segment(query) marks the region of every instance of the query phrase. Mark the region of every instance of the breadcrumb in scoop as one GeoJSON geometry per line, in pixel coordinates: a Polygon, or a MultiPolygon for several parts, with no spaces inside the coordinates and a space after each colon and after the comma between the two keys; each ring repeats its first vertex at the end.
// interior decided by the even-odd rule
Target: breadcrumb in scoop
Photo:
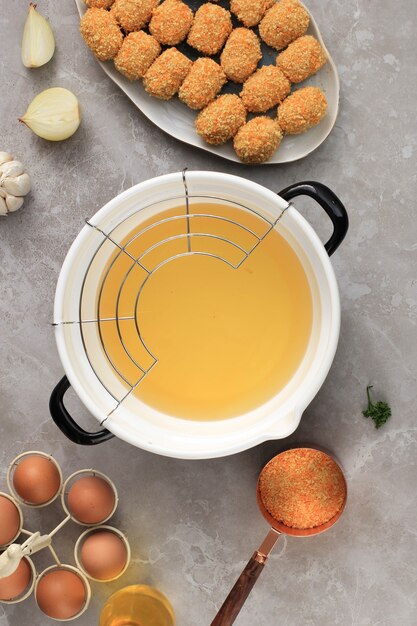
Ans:
{"type": "Polygon", "coordinates": [[[80,32],[85,42],[99,60],[104,61],[114,58],[118,52],[123,42],[123,35],[116,21],[109,11],[102,8],[97,8],[93,7],[88,9],[82,17],[80,23],[80,32]]]}
{"type": "Polygon", "coordinates": [[[281,143],[282,137],[282,132],[277,121],[265,116],[260,116],[252,119],[242,126],[238,131],[234,138],[234,148],[238,157],[243,163],[252,164],[257,164],[262,163],[270,159],[281,143]]]}

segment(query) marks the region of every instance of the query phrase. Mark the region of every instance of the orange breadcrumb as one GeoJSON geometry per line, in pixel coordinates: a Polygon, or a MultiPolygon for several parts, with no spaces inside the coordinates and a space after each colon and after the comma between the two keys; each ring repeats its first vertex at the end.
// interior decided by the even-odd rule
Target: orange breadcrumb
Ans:
{"type": "Polygon", "coordinates": [[[208,143],[215,145],[219,145],[224,143],[233,137],[241,126],[245,123],[247,114],[244,105],[238,96],[233,94],[227,94],[220,96],[200,112],[195,121],[195,127],[199,135],[208,143]]]}
{"type": "Polygon", "coordinates": [[[192,10],[181,0],[166,0],[154,10],[149,26],[150,33],[163,45],[177,45],[185,39],[192,25],[194,17],[192,10]]]}
{"type": "Polygon", "coordinates": [[[88,9],[80,20],[80,32],[85,42],[99,60],[104,61],[114,58],[122,45],[123,40],[123,36],[113,16],[106,9],[93,7],[88,9]]]}
{"type": "Polygon", "coordinates": [[[291,86],[289,81],[280,69],[272,65],[264,66],[259,69],[244,83],[241,95],[242,101],[249,112],[265,112],[279,103],[290,93],[291,86]]]}
{"type": "Polygon", "coordinates": [[[169,48],[162,53],[150,67],[145,74],[143,83],[146,91],[153,96],[165,100],[171,99],[178,91],[181,85],[188,73],[193,62],[175,48],[169,48]]]}
{"type": "Polygon", "coordinates": [[[324,51],[318,40],[308,34],[295,40],[282,52],[277,57],[276,62],[278,66],[292,83],[299,83],[315,73],[326,63],[326,56],[324,51]]]}
{"type": "Polygon", "coordinates": [[[259,488],[261,499],[265,507],[275,520],[283,523],[290,528],[307,529],[320,526],[331,520],[340,510],[344,504],[346,497],[346,484],[341,470],[335,461],[325,454],[315,449],[299,448],[286,451],[273,458],[262,471],[259,480],[259,488]]]}
{"type": "Polygon", "coordinates": [[[137,80],[143,77],[150,66],[160,54],[161,50],[161,46],[155,38],[143,31],[129,33],[124,39],[122,46],[114,60],[116,69],[130,80],[137,80]]]}
{"type": "Polygon", "coordinates": [[[258,164],[267,161],[274,153],[280,145],[282,138],[282,133],[278,123],[274,120],[265,116],[261,116],[252,119],[240,128],[234,138],[234,148],[239,159],[245,163],[258,164]]]}
{"type": "Polygon", "coordinates": [[[324,93],[317,87],[310,86],[297,90],[287,97],[278,108],[278,121],[285,134],[298,134],[306,131],[320,122],[326,114],[327,106],[327,101],[324,93]]]}
{"type": "Polygon", "coordinates": [[[259,32],[261,37],[266,44],[278,50],[284,48],[292,41],[305,34],[309,24],[309,14],[298,0],[280,0],[268,10],[259,25],[259,32]]]}
{"type": "Polygon", "coordinates": [[[226,82],[226,76],[221,66],[211,59],[201,57],[194,62],[187,76],[181,86],[178,93],[179,99],[192,109],[201,109],[208,105],[216,96],[226,82]]]}
{"type": "Polygon", "coordinates": [[[149,22],[152,16],[152,11],[158,4],[160,0],[115,0],[111,8],[111,12],[114,16],[119,24],[126,32],[137,31],[143,29],[149,22]]]}
{"type": "Polygon", "coordinates": [[[194,18],[194,22],[188,35],[187,43],[200,52],[205,55],[213,55],[218,53],[221,49],[232,30],[232,24],[230,12],[223,8],[210,3],[205,3],[197,11],[194,18]]]}
{"type": "Polygon", "coordinates": [[[231,0],[230,7],[231,12],[247,27],[256,26],[261,20],[268,8],[275,4],[275,0],[231,0]]]}
{"type": "Polygon", "coordinates": [[[114,0],[85,0],[85,3],[89,8],[93,7],[100,8],[109,9],[112,4],[113,4],[114,0]]]}
{"type": "Polygon", "coordinates": [[[228,79],[238,83],[243,83],[256,69],[258,63],[262,56],[259,39],[252,30],[245,28],[236,28],[231,33],[221,54],[220,61],[223,69],[228,79]]]}

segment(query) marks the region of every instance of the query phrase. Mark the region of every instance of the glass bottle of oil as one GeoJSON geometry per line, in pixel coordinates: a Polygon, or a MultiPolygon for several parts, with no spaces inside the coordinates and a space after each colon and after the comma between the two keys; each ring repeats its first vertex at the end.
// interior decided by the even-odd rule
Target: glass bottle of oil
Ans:
{"type": "Polygon", "coordinates": [[[146,585],[133,585],[124,588],[116,592],[109,598],[104,606],[100,616],[99,626],[175,626],[175,618],[173,610],[167,598],[160,592],[156,589],[146,585]]]}

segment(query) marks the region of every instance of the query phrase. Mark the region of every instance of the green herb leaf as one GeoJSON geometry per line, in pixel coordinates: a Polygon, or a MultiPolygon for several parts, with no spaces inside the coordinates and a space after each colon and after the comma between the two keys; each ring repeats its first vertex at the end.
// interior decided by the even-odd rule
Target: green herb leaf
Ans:
{"type": "Polygon", "coordinates": [[[370,384],[367,388],[367,392],[368,404],[367,409],[363,411],[363,415],[367,418],[370,417],[374,422],[377,429],[387,422],[387,421],[391,416],[392,412],[390,406],[385,402],[379,401],[374,404],[372,400],[370,390],[374,387],[370,384]]]}

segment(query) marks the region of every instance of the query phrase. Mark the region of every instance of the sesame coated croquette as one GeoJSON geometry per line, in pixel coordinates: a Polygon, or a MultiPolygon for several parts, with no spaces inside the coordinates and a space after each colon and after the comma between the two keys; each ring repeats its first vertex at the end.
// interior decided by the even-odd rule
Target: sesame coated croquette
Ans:
{"type": "Polygon", "coordinates": [[[231,12],[247,27],[252,27],[257,25],[263,17],[265,13],[275,2],[275,0],[231,0],[230,7],[231,12]]]}
{"type": "Polygon", "coordinates": [[[260,37],[268,45],[278,50],[285,48],[291,42],[305,34],[309,24],[309,14],[298,0],[280,0],[268,10],[260,23],[259,28],[260,37]]]}
{"type": "Polygon", "coordinates": [[[327,108],[327,101],[324,93],[317,87],[309,86],[295,91],[282,102],[278,109],[278,122],[285,134],[299,134],[304,132],[316,125],[324,118],[327,108]]]}
{"type": "Polygon", "coordinates": [[[195,121],[195,127],[197,132],[208,144],[219,145],[224,143],[233,137],[246,120],[246,110],[242,102],[238,96],[233,94],[227,94],[220,96],[200,112],[195,121]]]}
{"type": "Polygon", "coordinates": [[[123,43],[114,61],[116,69],[130,80],[137,80],[143,77],[150,66],[160,54],[161,50],[161,46],[155,38],[143,31],[129,33],[124,39],[123,43]]]}
{"type": "Polygon", "coordinates": [[[113,0],[85,0],[85,4],[90,8],[94,7],[99,8],[109,9],[113,3],[115,1],[113,0]]]}
{"type": "Polygon", "coordinates": [[[85,42],[99,60],[104,61],[114,58],[118,52],[123,42],[123,36],[117,23],[111,13],[102,8],[97,8],[93,7],[88,9],[82,17],[80,23],[80,32],[85,42]]]}
{"type": "Polygon", "coordinates": [[[197,110],[201,109],[208,105],[217,95],[227,80],[224,72],[220,65],[210,58],[201,57],[194,62],[187,76],[181,86],[178,93],[179,99],[190,108],[197,110]]]}
{"type": "Polygon", "coordinates": [[[155,61],[149,68],[144,77],[143,83],[146,91],[152,96],[165,100],[169,100],[176,94],[192,66],[192,61],[175,48],[167,48],[155,61]]]}
{"type": "Polygon", "coordinates": [[[111,8],[112,13],[123,30],[127,32],[137,31],[143,29],[149,22],[152,16],[153,9],[157,7],[159,0],[115,0],[111,8]]]}
{"type": "Polygon", "coordinates": [[[196,49],[204,55],[215,55],[220,51],[232,30],[232,24],[230,12],[222,7],[209,3],[205,3],[197,11],[194,18],[194,22],[188,35],[187,42],[190,46],[196,49]]]}
{"type": "Polygon", "coordinates": [[[236,28],[231,33],[222,52],[220,59],[221,65],[228,79],[238,83],[243,83],[256,69],[258,63],[262,57],[260,42],[257,36],[252,30],[245,28],[236,28]]]}
{"type": "Polygon", "coordinates": [[[255,117],[241,127],[238,131],[234,139],[234,146],[237,156],[242,162],[255,164],[264,162],[270,159],[281,143],[282,137],[282,132],[277,121],[265,116],[255,117]]]}
{"type": "Polygon", "coordinates": [[[192,25],[194,17],[192,10],[181,0],[166,0],[154,10],[149,26],[150,33],[163,45],[173,46],[178,44],[185,39],[192,25]]]}
{"type": "Polygon", "coordinates": [[[242,91],[240,95],[245,106],[249,112],[265,112],[283,101],[290,92],[291,87],[290,82],[279,68],[270,64],[269,66],[264,66],[259,69],[244,83],[242,91]]]}
{"type": "Polygon", "coordinates": [[[278,54],[276,62],[278,66],[292,83],[299,83],[316,73],[326,62],[326,56],[324,51],[318,40],[308,34],[293,41],[282,53],[278,54]]]}

